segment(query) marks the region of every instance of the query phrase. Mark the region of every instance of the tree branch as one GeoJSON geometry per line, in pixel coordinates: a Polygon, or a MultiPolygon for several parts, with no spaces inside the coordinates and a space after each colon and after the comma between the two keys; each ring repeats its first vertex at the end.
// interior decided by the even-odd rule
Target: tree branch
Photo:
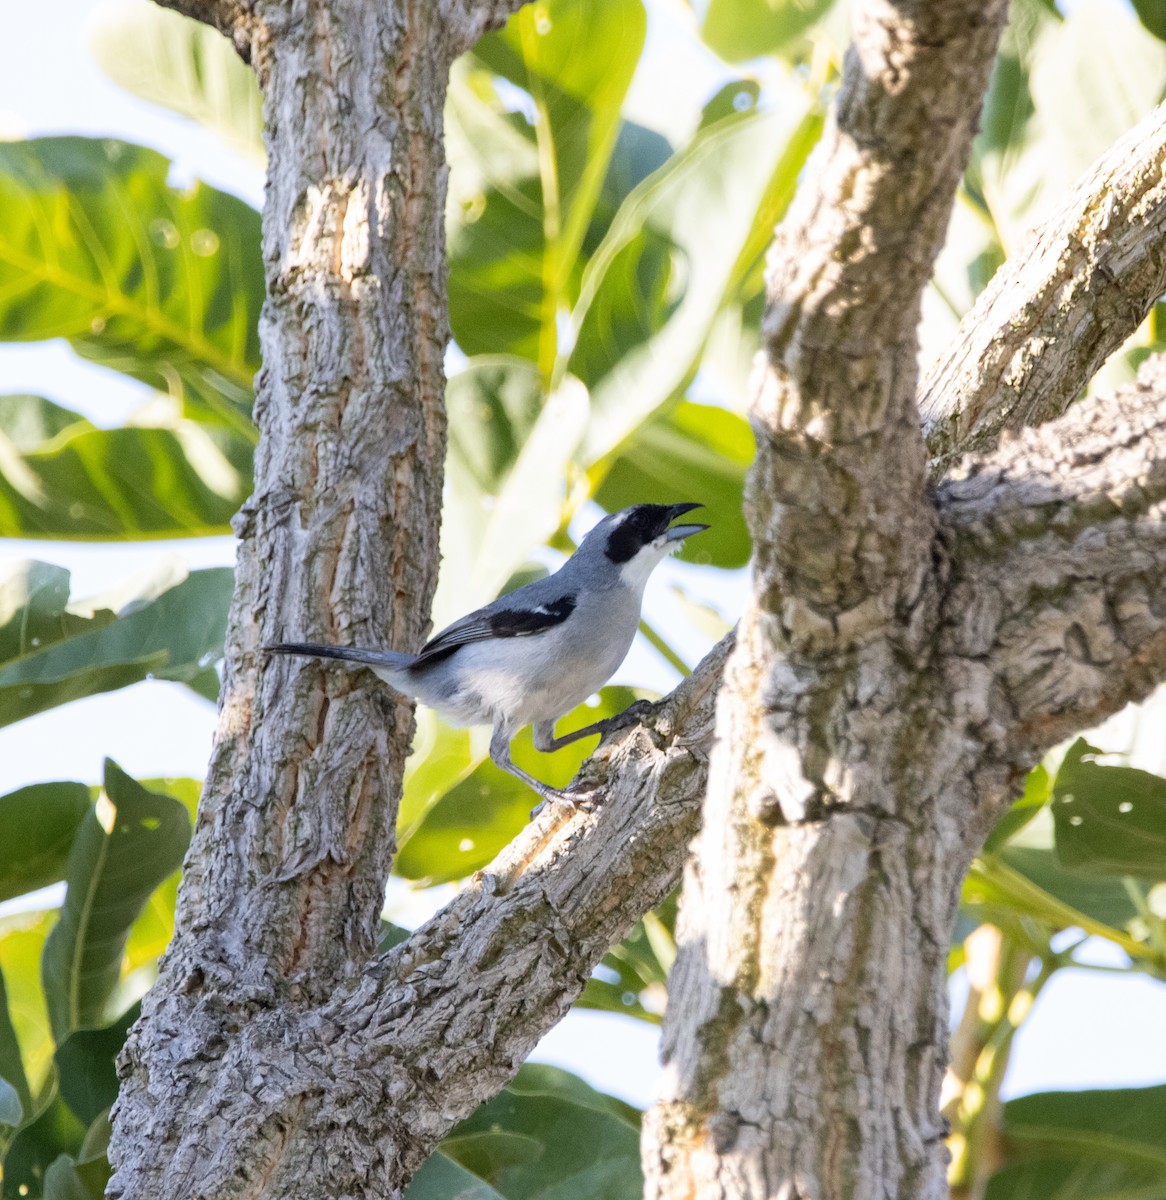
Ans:
{"type": "Polygon", "coordinates": [[[1000,432],[1037,424],[1063,412],[1109,355],[1135,330],[1166,288],[1166,105],[1162,105],[1104,154],[1078,182],[1060,210],[1038,230],[1022,252],[1002,266],[963,321],[947,353],[934,364],[922,390],[920,403],[936,478],[964,451],[990,449],[1000,432]]]}
{"type": "Polygon", "coordinates": [[[856,9],[854,41],[846,60],[842,87],[804,183],[777,234],[771,253],[764,344],[768,365],[760,376],[752,414],[759,445],[747,493],[761,608],[779,614],[787,637],[856,637],[889,617],[899,585],[917,590],[932,534],[931,515],[923,501],[925,458],[915,403],[916,341],[920,296],[945,233],[954,191],[967,160],[985,84],[1006,12],[1004,1],[870,0],[856,9]]]}
{"type": "Polygon", "coordinates": [[[1055,743],[1142,698],[1166,676],[1166,420],[1166,358],[1156,356],[1143,365],[1136,382],[1109,395],[1074,405],[1064,417],[1018,437],[985,458],[972,460],[940,491],[940,506],[959,570],[947,607],[951,651],[981,663],[1007,707],[998,735],[1000,755],[1024,768],[1055,743]]]}
{"type": "Polygon", "coordinates": [[[606,798],[596,812],[569,816],[553,805],[432,920],[319,1006],[274,1005],[256,1014],[213,1065],[197,1059],[199,1037],[180,1027],[154,1049],[154,1071],[160,1078],[190,1079],[192,1056],[202,1075],[190,1093],[181,1128],[169,1130],[167,1195],[230,1197],[277,1195],[288,1200],[333,1195],[399,1196],[412,1173],[454,1123],[501,1089],[542,1035],[561,1019],[606,951],[677,884],[685,844],[697,828],[711,745],[717,681],[733,639],[729,637],[711,652],[692,675],[647,719],[605,743],[585,766],[585,778],[606,783],[606,798]]]}
{"type": "Polygon", "coordinates": [[[254,38],[262,31],[262,24],[256,13],[255,0],[156,0],[160,7],[165,7],[217,29],[228,39],[244,62],[251,64],[254,38]]]}
{"type": "Polygon", "coordinates": [[[503,26],[510,16],[525,6],[531,0],[449,0],[450,6],[449,25],[457,53],[468,51],[485,33],[503,26]]]}

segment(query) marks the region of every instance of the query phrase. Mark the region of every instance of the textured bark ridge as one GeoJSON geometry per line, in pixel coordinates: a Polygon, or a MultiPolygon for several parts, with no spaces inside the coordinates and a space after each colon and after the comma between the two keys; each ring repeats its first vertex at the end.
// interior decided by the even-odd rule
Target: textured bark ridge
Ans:
{"type": "Polygon", "coordinates": [[[990,448],[1002,430],[1014,431],[1061,414],[1077,395],[1083,380],[1088,380],[1166,291],[1166,103],[1107,151],[1076,185],[1060,209],[1036,233],[1024,250],[1001,268],[962,323],[947,353],[935,364],[921,391],[920,407],[927,430],[934,477],[939,478],[966,450],[990,448]]]}
{"type": "MultiPolygon", "coordinates": [[[[290,636],[416,646],[435,581],[444,430],[440,400],[445,333],[441,111],[449,61],[521,0],[175,0],[175,7],[229,30],[266,88],[270,171],[264,245],[268,275],[256,493],[244,512],[220,729],[180,899],[177,936],[128,1044],[113,1129],[113,1197],[398,1197],[418,1164],[457,1120],[500,1089],[536,1040],[563,1015],[606,948],[676,884],[714,763],[702,833],[688,865],[681,945],[666,1028],[667,1094],[646,1122],[645,1166],[653,1196],[930,1197],[943,1193],[942,1127],[935,1108],[946,1043],[943,970],[956,891],[970,855],[1034,757],[1065,733],[1142,695],[1166,672],[1166,366],[1148,363],[1138,384],[958,465],[930,491],[916,405],[914,325],[1004,13],[1002,0],[864,0],[831,127],[773,252],[765,361],[753,410],[760,448],[748,499],[757,555],[755,596],[740,625],[646,721],[607,740],[584,770],[607,801],[593,814],[546,812],[442,913],[385,957],[371,955],[412,719],[363,677],[261,656],[261,644],[290,636]]],[[[1038,336],[1058,349],[1057,405],[1043,412],[1013,396],[1042,387],[1033,328],[996,321],[987,354],[1008,363],[1007,385],[980,389],[975,370],[948,370],[933,385],[932,447],[948,457],[989,429],[1051,415],[1084,385],[1101,346],[1118,344],[1140,320],[1142,298],[1162,253],[1162,231],[1142,200],[1105,226],[1122,253],[1100,259],[1092,350],[1060,354],[1086,328],[1074,286],[1040,296],[1036,268],[1017,277],[1042,313],[1038,336]]],[[[1083,195],[1087,212],[1117,176],[1101,172],[1083,195]]]]}

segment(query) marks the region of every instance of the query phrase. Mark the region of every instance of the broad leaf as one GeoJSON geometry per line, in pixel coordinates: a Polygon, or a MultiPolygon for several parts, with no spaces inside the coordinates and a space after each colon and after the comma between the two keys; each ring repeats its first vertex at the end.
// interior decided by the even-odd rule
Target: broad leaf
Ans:
{"type": "Polygon", "coordinates": [[[1160,1195],[1166,1188],[1166,1152],[1162,1144],[1162,1130],[1166,1125],[1166,1087],[1040,1093],[1014,1100],[1004,1105],[1003,1126],[1006,1167],[992,1178],[987,1191],[988,1200],[1100,1200],[1107,1197],[1160,1195]]]}
{"type": "Polygon", "coordinates": [[[0,536],[74,539],[200,536],[230,533],[229,521],[251,490],[251,442],[222,431],[216,439],[206,427],[189,420],[174,420],[165,427],[134,426],[99,430],[79,416],[35,396],[0,396],[0,536]],[[26,435],[38,426],[46,430],[45,441],[30,445],[26,435]],[[13,439],[12,452],[4,453],[3,436],[13,439]]]}
{"type": "Polygon", "coordinates": [[[156,152],[113,139],[58,137],[0,144],[0,206],[6,215],[0,235],[0,339],[20,341],[65,337],[79,354],[180,398],[188,416],[226,424],[244,437],[255,437],[249,419],[253,377],[259,365],[258,316],[265,292],[259,246],[259,215],[240,200],[201,184],[176,189],[167,183],[171,164],[156,152]]]}
{"type": "Polygon", "coordinates": [[[38,564],[18,564],[8,578],[31,595],[29,619],[19,608],[4,621],[4,581],[0,581],[0,646],[15,647],[19,655],[0,667],[0,726],[72,700],[129,685],[149,677],[192,682],[221,656],[234,573],[225,567],[198,571],[164,593],[115,620],[107,611],[86,622],[60,606],[62,581],[67,587],[67,573],[55,574],[53,568],[37,571],[38,564]],[[39,638],[26,636],[31,628],[40,630],[39,638]]]}
{"type": "Polygon", "coordinates": [[[706,537],[685,542],[681,556],[688,560],[729,568],[742,566],[749,561],[751,544],[742,509],[745,474],[753,458],[755,442],[747,422],[735,414],[716,407],[683,402],[667,414],[650,419],[630,436],[598,485],[594,498],[609,511],[644,502],[667,503],[690,499],[702,503],[703,509],[692,518],[710,524],[714,532],[706,537]],[[679,494],[686,486],[695,494],[679,494]]]}
{"type": "Polygon", "coordinates": [[[1087,875],[1131,876],[1154,881],[1166,880],[1166,779],[1134,768],[1097,764],[1091,756],[1101,753],[1079,738],[1066,754],[1054,782],[1052,810],[1058,859],[1067,867],[1087,875]]]}
{"type": "MultiPolygon", "coordinates": [[[[142,970],[155,974],[157,960],[172,940],[177,892],[181,874],[181,869],[175,871],[154,890],[131,928],[126,947],[124,966],[127,974],[142,970]]],[[[169,796],[182,803],[193,823],[203,783],[194,779],[172,778],[138,780],[149,791],[169,796]]]]}
{"type": "MultiPolygon", "coordinates": [[[[620,108],[643,44],[646,22],[642,0],[596,0],[583,6],[570,0],[546,0],[518,11],[503,30],[482,39],[474,49],[474,60],[528,94],[535,119],[532,126],[519,117],[483,124],[480,110],[472,116],[479,135],[492,131],[504,145],[515,134],[533,143],[534,158],[509,152],[494,160],[490,143],[467,136],[450,139],[454,175],[461,155],[477,157],[477,175],[491,180],[476,204],[450,209],[450,310],[456,340],[468,352],[505,350],[524,353],[538,362],[542,377],[549,381],[558,353],[559,318],[572,304],[578,285],[578,259],[604,179],[620,125],[620,108]],[[507,170],[521,164],[522,174],[507,170]]],[[[466,186],[458,181],[454,192],[465,195],[466,186]]],[[[454,102],[453,115],[465,109],[454,102]]]]}
{"type": "Polygon", "coordinates": [[[442,534],[442,576],[433,610],[438,627],[497,596],[510,577],[527,562],[527,556],[560,528],[570,461],[586,426],[589,410],[587,392],[577,380],[567,377],[553,394],[544,398],[535,366],[520,359],[494,356],[473,359],[449,380],[450,430],[447,491],[442,534]]]}
{"type": "Polygon", "coordinates": [[[42,978],[54,1035],[59,1044],[74,1030],[101,1026],[108,1018],[105,1008],[119,977],[128,931],[151,893],[181,862],[190,838],[190,821],[184,806],[172,798],[148,792],[107,759],[103,792],[75,839],[67,871],[68,888],[59,921],[46,942],[42,963],[42,978]]]}
{"type": "Polygon", "coordinates": [[[1039,764],[1026,776],[1024,792],[998,822],[986,840],[985,849],[990,852],[996,852],[1029,824],[1052,798],[1052,779],[1043,764],[1039,764]]]}
{"type": "MultiPolygon", "coordinates": [[[[0,1075],[0,1127],[5,1126],[13,1128],[19,1125],[24,1115],[25,1110],[17,1089],[0,1075]]],[[[0,1145],[4,1141],[0,1133],[0,1145]]]]}
{"type": "Polygon", "coordinates": [[[1132,6],[1143,26],[1161,40],[1166,40],[1166,0],[1131,0],[1132,6]]]}
{"type": "MultiPolygon", "coordinates": [[[[53,1163],[63,1154],[72,1157],[80,1154],[86,1129],[54,1091],[49,1096],[45,1107],[33,1121],[18,1132],[5,1155],[3,1165],[4,1195],[10,1197],[49,1195],[46,1178],[53,1163]]],[[[59,1168],[52,1187],[72,1186],[72,1179],[60,1179],[61,1172],[59,1168]]],[[[66,1191],[55,1193],[73,1199],[79,1193],[66,1191]]],[[[99,1200],[82,1191],[82,1200],[99,1200]]]]}
{"type": "Polygon", "coordinates": [[[213,27],[143,0],[119,0],[102,4],[94,12],[89,31],[90,48],[99,66],[119,85],[144,100],[167,107],[221,134],[236,151],[261,166],[264,161],[262,99],[254,71],[243,62],[229,41],[213,27]]]}
{"type": "Polygon", "coordinates": [[[7,1130],[0,1127],[0,1158],[9,1143],[11,1132],[33,1115],[33,1101],[23,1063],[19,1045],[9,1012],[8,998],[3,973],[0,970],[0,1126],[9,1126],[7,1130]]]}
{"type": "Polygon", "coordinates": [[[548,1197],[602,1197],[606,1200],[639,1200],[643,1185],[639,1156],[638,1112],[626,1105],[589,1087],[580,1079],[554,1067],[524,1065],[511,1085],[455,1128],[441,1144],[440,1151],[508,1200],[541,1200],[548,1197]]]}
{"type": "Polygon", "coordinates": [[[80,1120],[89,1125],[112,1105],[117,1096],[119,1086],[116,1068],[116,1058],[125,1042],[128,1031],[140,1014],[140,1005],[136,1003],[109,1026],[96,1029],[78,1029],[69,1034],[58,1047],[55,1055],[60,1095],[80,1120]]]}
{"type": "Polygon", "coordinates": [[[582,345],[589,311],[595,304],[615,304],[603,296],[612,287],[628,294],[628,266],[620,258],[648,227],[673,247],[672,287],[676,297],[658,331],[623,355],[592,387],[592,418],[579,460],[589,466],[609,454],[652,413],[689,383],[718,312],[752,275],[793,192],[800,171],[821,129],[821,112],[799,89],[789,88],[775,112],[725,120],[698,135],[690,145],[637,187],[620,209],[586,269],[573,318],[582,345]],[[708,213],[717,212],[717,221],[710,226],[708,213]]]}
{"type": "Polygon", "coordinates": [[[21,657],[60,640],[101,627],[114,619],[114,613],[107,611],[84,615],[68,610],[70,571],[50,564],[26,560],[9,562],[0,568],[0,663],[21,657]]]}
{"type": "Polygon", "coordinates": [[[676,912],[675,894],[658,909],[648,914],[636,925],[628,936],[610,950],[587,983],[577,1003],[579,1007],[597,1009],[634,1017],[652,1024],[660,1024],[667,994],[666,987],[668,974],[675,956],[674,927],[676,912]]]}
{"type": "Polygon", "coordinates": [[[834,4],[836,0],[709,0],[701,27],[701,36],[708,46],[728,62],[741,62],[787,48],[816,24],[834,4]]]}
{"type": "Polygon", "coordinates": [[[406,1200],[504,1200],[501,1194],[438,1148],[412,1176],[405,1193],[406,1200]]]}
{"type": "Polygon", "coordinates": [[[0,797],[0,829],[4,829],[4,837],[0,841],[0,901],[50,885],[63,879],[71,845],[81,821],[90,808],[89,790],[86,785],[74,782],[57,782],[31,785],[0,797]]]}
{"type": "Polygon", "coordinates": [[[1034,105],[1050,138],[1046,162],[1069,184],[1122,135],[1153,109],[1162,98],[1166,79],[1166,45],[1148,33],[1129,11],[1111,6],[1104,0],[1083,0],[1065,21],[1040,40],[1033,54],[1030,83],[1034,105]]]}
{"type": "Polygon", "coordinates": [[[55,1045],[51,1034],[40,977],[39,966],[45,942],[57,916],[56,911],[13,914],[0,919],[0,968],[4,975],[8,1018],[15,1041],[5,1041],[4,1061],[9,1065],[0,1068],[11,1083],[18,1083],[13,1076],[17,1054],[27,1082],[27,1089],[33,1112],[40,1110],[37,1101],[41,1098],[52,1075],[55,1045]]]}

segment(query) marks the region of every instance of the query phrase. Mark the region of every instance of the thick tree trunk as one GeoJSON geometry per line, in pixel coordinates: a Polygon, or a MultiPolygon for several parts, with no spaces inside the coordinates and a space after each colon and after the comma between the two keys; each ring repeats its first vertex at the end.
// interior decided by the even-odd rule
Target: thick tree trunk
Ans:
{"type": "Polygon", "coordinates": [[[750,477],[747,509],[754,540],[754,589],[721,690],[710,789],[686,878],[664,1041],[666,1083],[645,1127],[644,1169],[655,1197],[934,1197],[943,1193],[945,1155],[937,1106],[946,1046],[945,957],[960,879],[1010,772],[998,771],[988,795],[972,785],[982,747],[967,737],[985,702],[972,677],[946,670],[935,654],[952,574],[937,511],[925,496],[925,448],[914,403],[917,307],[964,167],[1006,6],[977,0],[873,0],[857,8],[855,37],[835,110],[807,181],[778,235],[771,255],[764,366],[752,412],[759,450],[750,477]]]}
{"type": "MultiPolygon", "coordinates": [[[[414,647],[421,642],[436,577],[444,447],[443,358],[447,336],[444,253],[443,100],[449,62],[456,49],[438,6],[361,0],[260,6],[251,16],[249,53],[263,83],[270,166],[263,225],[268,295],[261,327],[263,358],[254,417],[261,431],[254,494],[235,524],[240,540],[219,729],[180,895],[175,939],[126,1049],[112,1146],[112,1196],[150,1197],[271,1195],[269,1179],[296,1118],[259,1123],[260,1096],[280,1067],[271,1059],[239,1066],[226,1054],[255,1020],[285,1008],[324,1000],[371,955],[394,843],[396,808],[412,727],[412,710],[360,675],[262,655],[263,644],[292,638],[414,647]]],[[[281,1186],[282,1196],[323,1194],[306,1180],[281,1186]]]]}

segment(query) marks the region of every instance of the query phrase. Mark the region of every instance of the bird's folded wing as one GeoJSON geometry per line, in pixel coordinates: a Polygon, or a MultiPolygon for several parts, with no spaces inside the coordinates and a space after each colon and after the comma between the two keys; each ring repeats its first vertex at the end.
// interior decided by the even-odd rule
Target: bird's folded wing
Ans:
{"type": "Polygon", "coordinates": [[[415,665],[437,661],[451,654],[461,645],[492,639],[532,636],[561,625],[570,615],[577,603],[571,596],[563,596],[556,599],[528,606],[506,607],[503,601],[468,614],[433,637],[420,651],[415,665]]]}

